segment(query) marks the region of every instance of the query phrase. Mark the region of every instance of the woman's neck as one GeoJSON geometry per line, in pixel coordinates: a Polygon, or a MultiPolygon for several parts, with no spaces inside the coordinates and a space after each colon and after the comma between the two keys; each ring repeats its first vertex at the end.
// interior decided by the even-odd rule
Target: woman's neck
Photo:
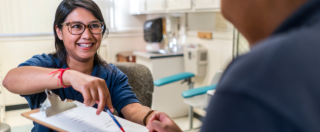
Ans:
{"type": "Polygon", "coordinates": [[[94,66],[94,58],[93,58],[86,62],[82,62],[75,60],[71,57],[68,57],[66,61],[67,61],[68,66],[70,69],[78,71],[82,73],[90,75],[93,70],[94,66]]]}

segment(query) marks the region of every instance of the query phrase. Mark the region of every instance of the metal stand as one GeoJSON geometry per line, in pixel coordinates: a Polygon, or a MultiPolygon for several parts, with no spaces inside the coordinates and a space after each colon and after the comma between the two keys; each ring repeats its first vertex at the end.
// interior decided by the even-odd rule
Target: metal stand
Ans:
{"type": "MultiPolygon", "coordinates": [[[[191,106],[190,105],[188,113],[189,123],[189,128],[190,130],[193,129],[193,114],[194,116],[193,111],[193,107],[191,106]]],[[[193,89],[194,84],[191,80],[191,78],[189,78],[185,79],[182,83],[187,82],[189,86],[189,90],[192,89],[193,89]]]]}

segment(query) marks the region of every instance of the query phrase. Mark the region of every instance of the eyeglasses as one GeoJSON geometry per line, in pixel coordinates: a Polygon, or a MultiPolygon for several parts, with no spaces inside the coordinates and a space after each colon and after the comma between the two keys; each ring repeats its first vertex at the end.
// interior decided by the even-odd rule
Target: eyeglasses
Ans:
{"type": "Polygon", "coordinates": [[[80,22],[69,22],[67,23],[61,23],[61,25],[66,26],[68,26],[68,30],[70,34],[75,35],[80,35],[84,32],[86,28],[89,28],[89,31],[93,34],[101,34],[103,32],[104,28],[104,23],[102,22],[92,22],[87,25],[84,24],[80,22]]]}

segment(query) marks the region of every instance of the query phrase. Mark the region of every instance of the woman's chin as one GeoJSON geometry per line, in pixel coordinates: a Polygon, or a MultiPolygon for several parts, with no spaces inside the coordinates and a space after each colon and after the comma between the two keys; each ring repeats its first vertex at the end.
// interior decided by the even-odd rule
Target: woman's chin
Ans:
{"type": "Polygon", "coordinates": [[[82,62],[86,62],[92,60],[90,59],[94,59],[94,54],[81,54],[83,55],[79,55],[79,60],[82,62]]]}

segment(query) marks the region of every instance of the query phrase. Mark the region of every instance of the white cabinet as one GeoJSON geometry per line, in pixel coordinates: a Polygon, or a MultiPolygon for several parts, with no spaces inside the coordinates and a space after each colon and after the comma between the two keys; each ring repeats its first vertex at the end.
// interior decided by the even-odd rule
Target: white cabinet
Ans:
{"type": "Polygon", "coordinates": [[[191,0],[167,0],[167,8],[169,11],[172,10],[190,10],[192,6],[191,5],[191,0]]]}
{"type": "Polygon", "coordinates": [[[222,0],[193,0],[193,8],[196,9],[211,9],[220,8],[220,1],[222,0]]]}
{"type": "Polygon", "coordinates": [[[211,12],[220,11],[220,6],[221,0],[130,0],[130,14],[142,14],[163,13],[171,13],[192,12],[202,12],[206,11],[207,12],[211,12]]]}
{"type": "Polygon", "coordinates": [[[162,12],[166,11],[166,0],[146,0],[146,4],[147,8],[146,8],[148,12],[162,12]]]}
{"type": "Polygon", "coordinates": [[[146,0],[130,0],[130,14],[142,14],[146,13],[146,0]]]}

